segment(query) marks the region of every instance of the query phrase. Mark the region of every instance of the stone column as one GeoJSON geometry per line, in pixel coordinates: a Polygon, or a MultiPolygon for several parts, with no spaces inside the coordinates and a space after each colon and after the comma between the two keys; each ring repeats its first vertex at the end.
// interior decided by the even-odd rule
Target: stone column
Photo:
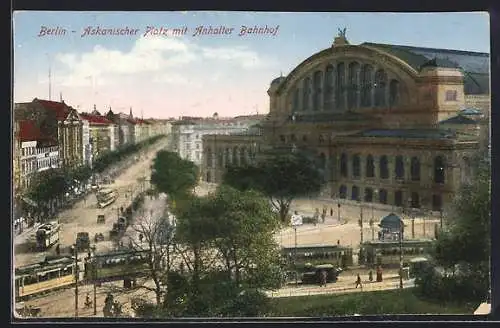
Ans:
{"type": "Polygon", "coordinates": [[[355,77],[356,93],[355,108],[360,108],[361,106],[361,65],[358,65],[358,67],[355,73],[356,79],[355,77]]]}
{"type": "Polygon", "coordinates": [[[375,79],[376,77],[376,73],[378,69],[377,67],[374,67],[371,73],[371,107],[374,107],[375,105],[375,99],[376,89],[377,89],[375,85],[376,81],[375,79]]]}

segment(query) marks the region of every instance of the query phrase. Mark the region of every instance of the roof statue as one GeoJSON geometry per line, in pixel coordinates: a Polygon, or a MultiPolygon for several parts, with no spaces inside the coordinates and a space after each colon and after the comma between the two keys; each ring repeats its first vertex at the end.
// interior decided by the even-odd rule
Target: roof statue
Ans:
{"type": "Polygon", "coordinates": [[[350,44],[349,43],[346,38],[346,34],[347,28],[342,28],[344,29],[338,28],[338,34],[335,38],[334,41],[333,46],[346,45],[350,44]]]}
{"type": "Polygon", "coordinates": [[[347,28],[343,28],[343,29],[338,28],[338,33],[339,31],[338,37],[341,37],[346,38],[346,32],[347,28]]]}

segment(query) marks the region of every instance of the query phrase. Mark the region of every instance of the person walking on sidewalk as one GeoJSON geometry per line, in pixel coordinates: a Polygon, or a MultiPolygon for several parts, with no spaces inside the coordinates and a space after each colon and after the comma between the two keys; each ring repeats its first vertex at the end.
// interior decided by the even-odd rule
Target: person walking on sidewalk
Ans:
{"type": "Polygon", "coordinates": [[[361,289],[363,288],[361,278],[359,272],[357,275],[356,284],[355,288],[358,288],[359,285],[361,289]]]}

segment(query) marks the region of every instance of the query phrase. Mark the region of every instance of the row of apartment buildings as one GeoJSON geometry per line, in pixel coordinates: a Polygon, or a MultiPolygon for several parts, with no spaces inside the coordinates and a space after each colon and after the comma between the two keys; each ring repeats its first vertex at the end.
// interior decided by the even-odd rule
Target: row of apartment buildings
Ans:
{"type": "Polygon", "coordinates": [[[266,116],[262,115],[254,115],[230,117],[230,118],[219,117],[215,112],[212,117],[207,118],[195,117],[180,117],[180,119],[172,123],[172,135],[170,149],[178,154],[182,158],[191,161],[200,166],[204,163],[203,154],[203,136],[208,135],[232,135],[244,133],[257,124],[266,116]]]}
{"type": "Polygon", "coordinates": [[[32,102],[14,104],[13,141],[13,166],[14,190],[16,195],[22,195],[33,182],[37,174],[51,168],[65,167],[74,168],[84,165],[92,166],[93,161],[100,156],[108,152],[116,150],[125,145],[137,143],[157,135],[166,135],[170,133],[170,124],[167,120],[149,119],[145,120],[134,117],[131,108],[129,114],[115,113],[110,108],[103,116],[95,107],[91,113],[79,112],[74,108],[63,101],[58,102],[39,99],[35,98],[32,102]]]}

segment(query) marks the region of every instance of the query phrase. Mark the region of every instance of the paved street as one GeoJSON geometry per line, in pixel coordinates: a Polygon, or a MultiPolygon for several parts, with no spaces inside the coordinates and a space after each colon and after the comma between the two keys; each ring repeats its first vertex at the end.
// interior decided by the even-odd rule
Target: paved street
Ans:
{"type": "MultiPolygon", "coordinates": [[[[115,180],[113,184],[106,186],[116,189],[118,193],[118,198],[114,203],[103,209],[98,208],[95,194],[91,193],[84,199],[76,203],[73,208],[61,212],[55,219],[61,223],[60,244],[62,248],[72,245],[76,239],[76,234],[81,231],[88,232],[92,241],[95,233],[102,233],[107,240],[108,234],[117,218],[119,208],[128,206],[135,196],[140,192],[143,187],[137,179],[150,176],[150,166],[157,151],[166,147],[167,141],[163,140],[148,150],[145,158],[140,161],[133,164],[129,167],[119,176],[115,180]],[[97,215],[104,214],[106,218],[106,224],[97,224],[97,215]]],[[[15,255],[15,265],[20,266],[43,260],[48,253],[55,252],[52,249],[47,252],[27,253],[19,253],[15,255]]],[[[107,241],[97,243],[97,252],[113,248],[112,241],[107,241]]],[[[22,243],[26,238],[30,238],[34,231],[22,235],[16,241],[22,243]]]]}

